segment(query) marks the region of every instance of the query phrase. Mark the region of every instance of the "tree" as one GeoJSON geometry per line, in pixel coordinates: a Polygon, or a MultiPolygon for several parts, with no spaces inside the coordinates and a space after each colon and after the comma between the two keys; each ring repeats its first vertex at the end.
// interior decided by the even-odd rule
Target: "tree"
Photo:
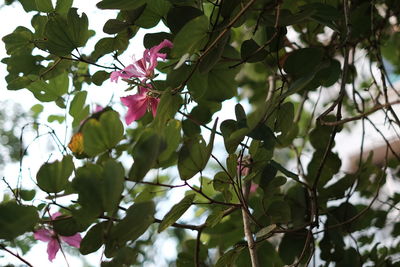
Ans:
{"type": "Polygon", "coordinates": [[[23,24],[3,38],[9,56],[1,61],[7,65],[8,90],[29,90],[41,103],[54,102],[67,115],[53,118],[66,123],[74,129],[69,142],[62,145],[58,159],[43,163],[36,175],[37,191],[47,194],[42,205],[23,194],[24,187],[15,188],[13,198],[0,204],[0,249],[30,264],[11,247],[22,246],[21,238],[28,236],[48,242],[50,260],[54,257],[62,241],[77,247],[83,256],[104,249],[103,266],[140,266],[152,256],[145,252],[151,250],[159,233],[166,231],[170,237],[178,240],[176,266],[307,266],[313,259],[320,266],[397,266],[399,222],[389,217],[396,215],[400,194],[387,195],[382,189],[389,174],[396,180],[400,154],[384,134],[384,158],[376,162],[372,151],[365,156],[364,133],[355,141],[361,142],[355,172],[342,172],[341,167],[343,160],[335,149],[335,139],[341,131],[351,130],[355,121],[364,125],[370,122],[380,134],[381,127],[372,123],[369,116],[376,113],[386,114],[381,121],[397,130],[400,122],[393,106],[399,103],[398,92],[391,84],[386,67],[389,62],[399,74],[399,22],[400,6],[395,0],[358,1],[200,0],[101,0],[94,8],[118,11],[117,16],[108,20],[102,30],[110,36],[100,39],[88,26],[88,16],[73,5],[72,0],[38,0],[34,1],[18,0],[26,12],[32,12],[32,30],[23,24]],[[87,84],[101,85],[108,80],[125,84],[131,92],[120,100],[125,107],[125,114],[115,111],[118,103],[90,112],[86,89],[87,84]],[[140,29],[149,29],[163,23],[169,31],[146,34],[142,43],[147,49],[140,60],[121,62],[119,56],[130,51],[129,42],[140,29]],[[235,99],[234,118],[219,122],[215,115],[229,99],[235,99]],[[168,200],[168,193],[186,189],[184,198],[173,205],[168,200]],[[372,73],[360,73],[358,55],[365,55],[372,73]],[[94,49],[89,55],[81,52],[90,37],[97,40],[94,49]],[[184,222],[179,220],[189,209],[200,216],[184,222]],[[171,206],[163,217],[156,217],[160,204],[171,206]],[[393,237],[393,243],[380,240],[377,231],[393,237]],[[69,196],[72,200],[66,204],[59,201],[60,196],[69,196]],[[123,164],[128,158],[134,162],[128,169],[123,164]],[[159,175],[159,170],[171,170],[165,175],[159,175]],[[224,151],[216,151],[220,141],[224,151]]]}

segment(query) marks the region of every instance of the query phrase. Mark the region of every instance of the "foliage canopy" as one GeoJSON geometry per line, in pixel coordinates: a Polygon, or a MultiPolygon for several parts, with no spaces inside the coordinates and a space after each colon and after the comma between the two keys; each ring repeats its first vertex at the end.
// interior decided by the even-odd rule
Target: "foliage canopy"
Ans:
{"type": "MultiPolygon", "coordinates": [[[[351,173],[343,170],[345,158],[339,157],[335,142],[338,133],[352,129],[354,121],[374,124],[368,117],[374,113],[385,113],[382,123],[398,129],[400,122],[392,105],[399,103],[397,90],[391,86],[386,67],[388,63],[400,74],[400,4],[394,0],[359,1],[337,0],[101,0],[93,8],[115,11],[115,17],[110,17],[102,29],[108,36],[100,39],[89,27],[90,18],[71,0],[18,0],[25,12],[32,15],[31,25],[21,25],[3,38],[8,56],[1,61],[7,66],[7,89],[30,91],[38,101],[55,103],[66,115],[41,114],[72,129],[70,142],[62,143],[57,157],[43,163],[35,176],[37,187],[31,192],[19,184],[0,205],[0,248],[28,264],[26,259],[12,252],[15,247],[23,247],[25,238],[42,228],[50,229],[60,236],[71,236],[79,232],[84,236],[79,250],[83,256],[101,250],[105,257],[100,266],[141,266],[153,258],[150,252],[159,236],[177,239],[175,266],[307,266],[313,259],[320,266],[397,266],[400,244],[396,237],[400,230],[396,205],[400,200],[400,193],[386,194],[383,187],[388,179],[398,179],[399,154],[384,134],[386,156],[378,164],[372,152],[365,157],[364,132],[356,137],[361,146],[354,154],[363,159],[351,173]],[[118,113],[119,100],[109,105],[91,113],[87,91],[88,85],[101,87],[108,79],[125,84],[131,95],[120,100],[129,108],[126,114],[118,113]],[[145,34],[143,42],[146,49],[142,59],[130,63],[120,61],[119,56],[131,53],[130,41],[140,29],[150,29],[160,24],[165,25],[166,31],[145,34]],[[216,115],[228,101],[236,101],[234,119],[218,120],[216,115]],[[362,73],[357,60],[362,56],[378,75],[362,73]],[[168,200],[170,192],[186,193],[175,205],[168,200]],[[90,38],[97,42],[90,54],[81,53],[90,38]],[[385,242],[376,232],[388,234],[394,242],[385,242]],[[50,211],[61,211],[62,216],[51,219],[50,211]],[[169,211],[159,216],[161,207],[167,206],[169,211]],[[180,218],[190,210],[196,216],[180,218]],[[66,203],[59,200],[65,196],[71,199],[66,203]]],[[[36,105],[32,110],[38,115],[43,109],[36,105]]]]}

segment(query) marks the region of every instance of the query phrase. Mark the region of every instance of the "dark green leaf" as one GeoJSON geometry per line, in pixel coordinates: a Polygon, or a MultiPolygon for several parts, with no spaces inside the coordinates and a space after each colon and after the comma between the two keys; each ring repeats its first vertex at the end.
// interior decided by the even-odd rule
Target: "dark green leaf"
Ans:
{"type": "Polygon", "coordinates": [[[276,224],[273,224],[263,228],[256,233],[256,237],[257,239],[261,239],[269,235],[270,235],[271,232],[277,227],[276,224]]]}
{"type": "Polygon", "coordinates": [[[105,24],[103,28],[103,32],[110,34],[115,34],[123,30],[128,27],[129,27],[129,24],[125,22],[115,19],[109,19],[105,24]]]}
{"type": "Polygon", "coordinates": [[[111,9],[130,10],[135,9],[141,6],[146,3],[146,0],[133,0],[135,1],[129,0],[104,0],[98,3],[97,2],[97,7],[101,9],[111,9]]]}
{"type": "Polygon", "coordinates": [[[295,77],[301,77],[314,71],[321,62],[323,55],[323,50],[319,48],[305,48],[301,49],[293,51],[295,52],[290,53],[284,64],[284,70],[289,74],[295,77]]]}
{"type": "Polygon", "coordinates": [[[171,32],[175,34],[179,32],[183,26],[185,26],[188,22],[197,17],[203,15],[203,12],[200,10],[191,6],[176,6],[171,9],[167,16],[167,26],[170,28],[171,32]]]}
{"type": "Polygon", "coordinates": [[[267,57],[268,53],[265,49],[260,49],[260,46],[252,39],[248,40],[246,40],[242,43],[241,50],[241,58],[247,62],[251,63],[258,62],[263,60],[267,57]],[[254,52],[259,51],[256,53],[254,52]]]}
{"type": "Polygon", "coordinates": [[[174,46],[171,52],[172,56],[180,58],[186,54],[191,55],[203,48],[207,41],[207,36],[209,25],[208,18],[205,16],[200,16],[193,19],[184,26],[179,32],[174,39],[174,46]],[[187,38],[188,35],[191,38],[187,38]]]}
{"type": "Polygon", "coordinates": [[[70,54],[75,48],[81,47],[85,45],[90,35],[88,28],[88,19],[85,13],[82,13],[82,16],[78,16],[76,8],[71,8],[68,13],[68,16],[65,18],[60,15],[55,15],[49,19],[46,25],[45,34],[47,38],[45,45],[49,51],[51,53],[56,55],[63,56],[70,54]]]}
{"type": "Polygon", "coordinates": [[[98,71],[92,75],[92,81],[95,85],[100,86],[102,85],[105,80],[109,79],[110,75],[108,72],[104,71],[100,70],[102,71],[98,71]]]}
{"type": "Polygon", "coordinates": [[[51,13],[54,9],[51,0],[35,0],[37,10],[41,12],[51,13]]]}
{"type": "Polygon", "coordinates": [[[200,136],[193,137],[185,142],[180,151],[178,157],[178,169],[180,176],[181,180],[187,180],[193,177],[197,173],[204,169],[211,155],[215,134],[217,124],[217,120],[214,125],[210,139],[209,143],[206,147],[204,139],[200,136]]]}
{"type": "Polygon", "coordinates": [[[60,14],[66,15],[71,7],[72,7],[73,1],[74,0],[57,0],[56,7],[55,6],[55,11],[60,14]]]}
{"type": "Polygon", "coordinates": [[[136,144],[133,150],[132,155],[133,153],[134,162],[130,171],[129,176],[130,180],[137,181],[141,181],[152,167],[156,164],[156,161],[159,155],[163,152],[166,147],[164,141],[159,134],[154,131],[149,130],[143,132],[136,144]]]}
{"type": "Polygon", "coordinates": [[[85,122],[82,128],[83,137],[84,141],[84,150],[87,155],[91,156],[95,156],[99,154],[115,147],[122,138],[124,129],[122,123],[119,118],[119,114],[114,111],[106,111],[100,115],[99,120],[92,118],[85,122]]]}
{"type": "Polygon", "coordinates": [[[171,6],[170,2],[166,0],[147,0],[146,2],[146,6],[143,12],[139,17],[139,18],[135,20],[135,25],[139,26],[139,27],[148,29],[149,28],[155,27],[159,22],[168,12],[171,6]]]}
{"type": "Polygon", "coordinates": [[[141,202],[133,204],[129,207],[124,218],[113,227],[110,236],[111,240],[112,240],[118,244],[122,244],[128,241],[134,241],[141,236],[154,221],[155,207],[153,202],[141,202]]]}
{"type": "Polygon", "coordinates": [[[0,203],[0,239],[11,240],[28,231],[32,231],[34,227],[39,220],[39,217],[36,208],[32,206],[23,206],[11,201],[7,202],[0,203]]]}
{"type": "Polygon", "coordinates": [[[186,196],[181,200],[181,201],[173,206],[170,210],[164,217],[162,221],[159,225],[158,230],[159,233],[163,231],[177,221],[190,207],[195,197],[195,194],[190,194],[186,196]]]}
{"type": "Polygon", "coordinates": [[[63,191],[68,183],[68,179],[71,175],[73,171],[74,167],[73,162],[71,156],[65,156],[62,161],[56,161],[52,163],[46,163],[42,165],[37,174],[37,182],[39,187],[44,191],[50,193],[57,193],[63,191]]]}
{"type": "Polygon", "coordinates": [[[80,252],[84,255],[86,255],[92,253],[96,251],[101,247],[104,242],[105,238],[104,240],[105,231],[109,225],[109,222],[103,222],[95,225],[89,229],[85,236],[82,240],[80,244],[80,252]]]}
{"type": "Polygon", "coordinates": [[[73,117],[74,117],[78,116],[81,112],[85,103],[87,95],[87,92],[85,91],[80,91],[76,93],[72,101],[71,102],[69,110],[69,114],[73,117]]]}

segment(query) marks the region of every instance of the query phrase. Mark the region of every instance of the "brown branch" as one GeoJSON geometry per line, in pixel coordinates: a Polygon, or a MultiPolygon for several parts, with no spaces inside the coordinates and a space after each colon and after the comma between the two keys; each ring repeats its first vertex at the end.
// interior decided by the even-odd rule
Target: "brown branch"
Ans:
{"type": "Polygon", "coordinates": [[[197,235],[196,239],[195,256],[195,265],[196,267],[200,267],[201,266],[200,263],[200,250],[201,242],[200,240],[202,232],[202,229],[199,229],[197,235]]]}
{"type": "Polygon", "coordinates": [[[33,265],[23,258],[17,253],[15,253],[8,249],[2,244],[0,244],[0,249],[5,251],[18,259],[30,267],[34,267],[33,265]]]}
{"type": "MultiPolygon", "coordinates": [[[[259,263],[256,250],[256,244],[253,235],[251,231],[250,218],[247,213],[248,211],[246,207],[242,205],[242,214],[244,231],[248,246],[250,256],[252,267],[260,267],[259,263]]],[[[243,201],[245,202],[248,197],[249,192],[251,183],[250,182],[246,182],[246,184],[243,188],[243,197],[244,197],[243,201]]]]}
{"type": "Polygon", "coordinates": [[[396,100],[398,101],[389,102],[384,104],[378,105],[363,113],[353,117],[347,118],[337,121],[332,122],[324,121],[320,121],[322,125],[333,126],[339,125],[352,121],[354,121],[367,117],[372,114],[382,109],[391,107],[391,106],[396,104],[400,104],[400,100],[396,100]]]}

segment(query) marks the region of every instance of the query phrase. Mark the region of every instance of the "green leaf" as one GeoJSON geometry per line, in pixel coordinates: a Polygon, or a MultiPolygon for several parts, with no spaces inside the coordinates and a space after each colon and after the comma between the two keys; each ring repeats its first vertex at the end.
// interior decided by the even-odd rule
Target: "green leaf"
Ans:
{"type": "Polygon", "coordinates": [[[104,0],[98,3],[97,2],[97,7],[101,9],[111,9],[130,10],[135,9],[141,6],[146,3],[146,0],[104,0]]]}
{"type": "Polygon", "coordinates": [[[158,230],[159,233],[163,231],[177,221],[190,207],[195,197],[195,194],[189,194],[184,197],[181,201],[173,206],[170,210],[164,217],[162,221],[159,225],[158,230]]]}
{"type": "Polygon", "coordinates": [[[287,223],[290,221],[291,217],[291,212],[290,207],[287,202],[286,202],[282,200],[276,200],[278,201],[273,201],[268,208],[266,212],[270,217],[272,222],[277,223],[287,223]]]}
{"type": "Polygon", "coordinates": [[[52,115],[48,116],[48,122],[53,123],[51,122],[56,122],[56,121],[61,124],[65,121],[65,115],[52,115]]]}
{"type": "Polygon", "coordinates": [[[197,69],[196,69],[193,74],[190,78],[187,84],[188,89],[190,93],[191,97],[193,97],[196,101],[200,99],[204,95],[207,90],[208,86],[208,74],[201,74],[199,70],[197,69]]]}
{"type": "Polygon", "coordinates": [[[215,266],[216,267],[231,267],[235,265],[236,260],[240,254],[240,252],[246,247],[241,246],[230,250],[224,253],[218,260],[215,266]]]}
{"type": "Polygon", "coordinates": [[[315,75],[315,79],[318,79],[318,81],[321,85],[325,87],[329,87],[333,85],[337,82],[340,77],[341,73],[341,66],[339,61],[335,59],[329,61],[329,65],[326,67],[322,69],[315,75]]]}
{"type": "Polygon", "coordinates": [[[173,34],[174,34],[178,33],[181,29],[183,27],[190,21],[195,18],[204,14],[201,10],[191,6],[187,6],[186,5],[182,6],[174,6],[169,12],[167,16],[167,25],[173,34]]]}
{"type": "Polygon", "coordinates": [[[76,117],[81,113],[86,100],[87,95],[87,91],[80,91],[76,93],[72,101],[71,102],[69,110],[69,114],[73,117],[76,117]]]}
{"type": "Polygon", "coordinates": [[[263,228],[257,232],[255,236],[256,236],[257,239],[261,239],[269,235],[277,226],[276,224],[273,224],[263,228]]]}
{"type": "Polygon", "coordinates": [[[104,236],[106,230],[110,223],[108,222],[103,222],[95,225],[89,229],[85,236],[82,240],[80,244],[80,248],[79,249],[83,256],[94,252],[98,250],[103,244],[105,240],[104,236]]]}
{"type": "Polygon", "coordinates": [[[181,141],[181,122],[177,120],[170,120],[167,124],[164,131],[163,130],[163,134],[166,144],[166,148],[159,156],[158,160],[161,162],[168,160],[170,157],[176,150],[178,148],[181,141]]]}
{"type": "Polygon", "coordinates": [[[73,2],[73,0],[57,0],[56,7],[55,6],[55,11],[60,14],[66,15],[72,6],[73,2]]]}
{"type": "Polygon", "coordinates": [[[88,220],[93,219],[103,212],[103,208],[102,203],[103,203],[102,182],[102,172],[103,170],[101,166],[92,164],[88,164],[84,166],[79,168],[78,168],[76,172],[76,176],[72,182],[72,186],[78,193],[78,203],[82,206],[81,211],[81,215],[84,219],[88,220]]]}
{"type": "Polygon", "coordinates": [[[200,16],[193,19],[184,26],[178,33],[174,39],[174,46],[171,52],[172,55],[179,58],[186,54],[192,55],[199,50],[204,47],[208,39],[207,37],[208,35],[209,24],[207,16],[200,16]],[[190,38],[187,37],[190,36],[190,38]]]}
{"type": "Polygon", "coordinates": [[[33,112],[33,116],[36,117],[42,112],[44,108],[42,104],[36,104],[32,106],[30,110],[33,112]]]}
{"type": "Polygon", "coordinates": [[[166,39],[171,40],[173,39],[173,37],[170,33],[164,32],[159,32],[155,33],[147,33],[144,37],[143,43],[145,48],[149,49],[159,44],[164,40],[166,39]]]}
{"type": "Polygon", "coordinates": [[[85,226],[77,222],[74,217],[69,217],[62,215],[53,220],[52,222],[53,228],[57,234],[64,236],[71,236],[79,232],[86,230],[85,226]]]}
{"type": "Polygon", "coordinates": [[[228,64],[216,64],[214,68],[209,71],[208,76],[208,81],[207,90],[204,95],[204,99],[211,101],[221,102],[225,100],[229,99],[233,97],[237,94],[237,83],[235,79],[239,69],[235,69],[229,68],[228,64]]]}
{"type": "Polygon", "coordinates": [[[43,12],[49,13],[53,11],[54,9],[51,0],[35,0],[36,6],[38,11],[43,12]]]}
{"type": "Polygon", "coordinates": [[[99,154],[115,147],[119,142],[122,139],[124,130],[122,123],[119,118],[119,114],[117,112],[110,110],[112,111],[107,111],[101,114],[99,119],[92,118],[86,121],[82,128],[83,137],[84,141],[84,150],[87,155],[91,156],[95,156],[99,154]]]}
{"type": "Polygon", "coordinates": [[[158,131],[162,131],[165,127],[167,123],[171,118],[172,120],[180,107],[182,103],[182,99],[179,94],[173,94],[169,91],[165,91],[162,95],[157,109],[157,113],[152,125],[154,129],[157,129],[158,131]]]}
{"type": "Polygon", "coordinates": [[[258,62],[263,60],[267,57],[268,53],[265,49],[261,49],[257,53],[253,53],[258,50],[261,47],[252,39],[248,40],[246,40],[242,43],[241,50],[241,58],[247,62],[251,63],[258,62]]]}
{"type": "Polygon", "coordinates": [[[141,236],[154,221],[155,206],[154,203],[150,201],[151,202],[144,202],[136,203],[130,206],[127,211],[125,217],[112,228],[110,235],[110,239],[114,242],[121,245],[128,241],[132,242],[141,236]]]}
{"type": "Polygon", "coordinates": [[[6,47],[7,54],[11,55],[14,54],[28,54],[31,52],[34,47],[34,45],[31,41],[33,38],[33,33],[28,29],[24,27],[20,26],[19,26],[12,33],[5,36],[2,39],[5,44],[5,49],[6,47]]]}
{"type": "Polygon", "coordinates": [[[19,194],[23,200],[28,201],[32,201],[36,194],[36,192],[33,188],[32,190],[27,190],[23,189],[19,191],[19,194]]]}
{"type": "Polygon", "coordinates": [[[46,163],[42,165],[38,172],[36,177],[38,185],[43,191],[50,193],[57,193],[63,191],[68,183],[68,179],[71,175],[73,171],[74,167],[73,161],[71,156],[65,156],[62,161],[56,161],[52,163],[46,163]]]}
{"type": "Polygon", "coordinates": [[[92,81],[95,85],[100,86],[102,85],[104,81],[108,79],[110,76],[110,74],[108,72],[104,71],[100,70],[102,71],[98,71],[92,75],[92,81]]]}
{"type": "Polygon", "coordinates": [[[19,1],[23,7],[26,12],[34,11],[37,10],[36,3],[36,1],[30,0],[19,0],[19,1]]]}
{"type": "Polygon", "coordinates": [[[223,207],[219,207],[212,210],[212,212],[207,218],[205,224],[209,227],[213,227],[217,225],[222,219],[224,216],[225,210],[223,207]]]}
{"type": "Polygon", "coordinates": [[[286,233],[282,239],[280,244],[279,247],[279,254],[284,263],[289,265],[293,263],[296,257],[298,257],[301,253],[303,249],[305,242],[307,233],[306,230],[303,230],[292,233],[286,233]]]}
{"type": "Polygon", "coordinates": [[[105,211],[111,214],[118,210],[118,208],[124,188],[124,181],[125,171],[121,163],[115,161],[109,158],[103,165],[103,172],[102,176],[103,178],[101,186],[102,186],[102,198],[103,206],[105,211]]]}
{"type": "MultiPolygon", "coordinates": [[[[227,43],[230,39],[230,32],[228,31],[217,43],[210,51],[210,52],[203,57],[199,64],[198,69],[199,73],[204,74],[210,71],[218,62],[221,58],[227,43]]],[[[220,32],[217,32],[213,34],[215,35],[220,32]]]]}
{"type": "Polygon", "coordinates": [[[78,201],[82,206],[83,209],[88,217],[98,216],[102,212],[108,212],[112,215],[118,208],[119,204],[124,187],[124,169],[121,164],[111,159],[107,159],[101,166],[92,164],[88,164],[78,169],[75,177],[72,183],[73,188],[78,192],[78,201]]]}
{"type": "Polygon", "coordinates": [[[164,0],[147,0],[145,9],[138,19],[135,20],[135,25],[139,26],[139,27],[148,29],[156,26],[159,22],[168,12],[171,6],[171,2],[164,0]]]}
{"type": "Polygon", "coordinates": [[[270,164],[275,168],[285,175],[295,180],[295,181],[299,181],[299,179],[298,175],[288,170],[280,164],[277,162],[273,160],[271,160],[269,164],[270,164]]]}
{"type": "Polygon", "coordinates": [[[31,91],[38,100],[44,102],[48,102],[55,101],[68,92],[69,83],[69,79],[67,73],[58,76],[52,79],[47,83],[41,80],[34,81],[27,86],[27,89],[31,91]]]}
{"type": "Polygon", "coordinates": [[[178,169],[180,176],[181,180],[187,180],[193,177],[197,173],[204,169],[211,155],[217,125],[217,121],[215,121],[214,125],[208,146],[205,145],[204,139],[200,136],[195,136],[187,140],[183,145],[179,152],[178,159],[178,169]]]}
{"type": "Polygon", "coordinates": [[[302,77],[314,71],[318,66],[321,62],[323,57],[323,50],[319,48],[305,48],[301,49],[293,51],[295,52],[290,53],[284,64],[284,70],[289,74],[297,78],[302,77]]]}
{"type": "Polygon", "coordinates": [[[60,56],[64,56],[70,54],[75,48],[81,47],[85,45],[90,35],[88,28],[88,19],[85,13],[82,13],[82,16],[78,16],[76,8],[71,8],[68,13],[67,17],[65,18],[57,14],[50,18],[46,25],[45,31],[45,35],[47,39],[45,46],[49,51],[51,53],[60,56]]]}
{"type": "Polygon", "coordinates": [[[287,135],[289,131],[293,125],[294,115],[294,106],[291,102],[288,102],[281,104],[277,113],[277,117],[275,127],[275,132],[281,132],[281,135],[278,136],[282,138],[287,135]]]}
{"type": "Polygon", "coordinates": [[[130,180],[137,181],[141,181],[148,172],[155,164],[158,157],[163,151],[165,148],[165,143],[159,134],[149,129],[148,131],[144,131],[137,142],[133,150],[132,155],[133,153],[134,162],[130,171],[129,176],[130,180]]]}
{"type": "Polygon", "coordinates": [[[36,208],[32,206],[26,206],[18,205],[17,203],[9,201],[10,202],[6,202],[0,203],[0,239],[11,240],[19,236],[28,231],[32,231],[34,227],[39,220],[39,217],[36,208]]]}
{"type": "Polygon", "coordinates": [[[123,21],[116,19],[110,19],[104,24],[103,31],[104,32],[110,34],[115,34],[125,29],[130,26],[129,24],[123,21]]]}

